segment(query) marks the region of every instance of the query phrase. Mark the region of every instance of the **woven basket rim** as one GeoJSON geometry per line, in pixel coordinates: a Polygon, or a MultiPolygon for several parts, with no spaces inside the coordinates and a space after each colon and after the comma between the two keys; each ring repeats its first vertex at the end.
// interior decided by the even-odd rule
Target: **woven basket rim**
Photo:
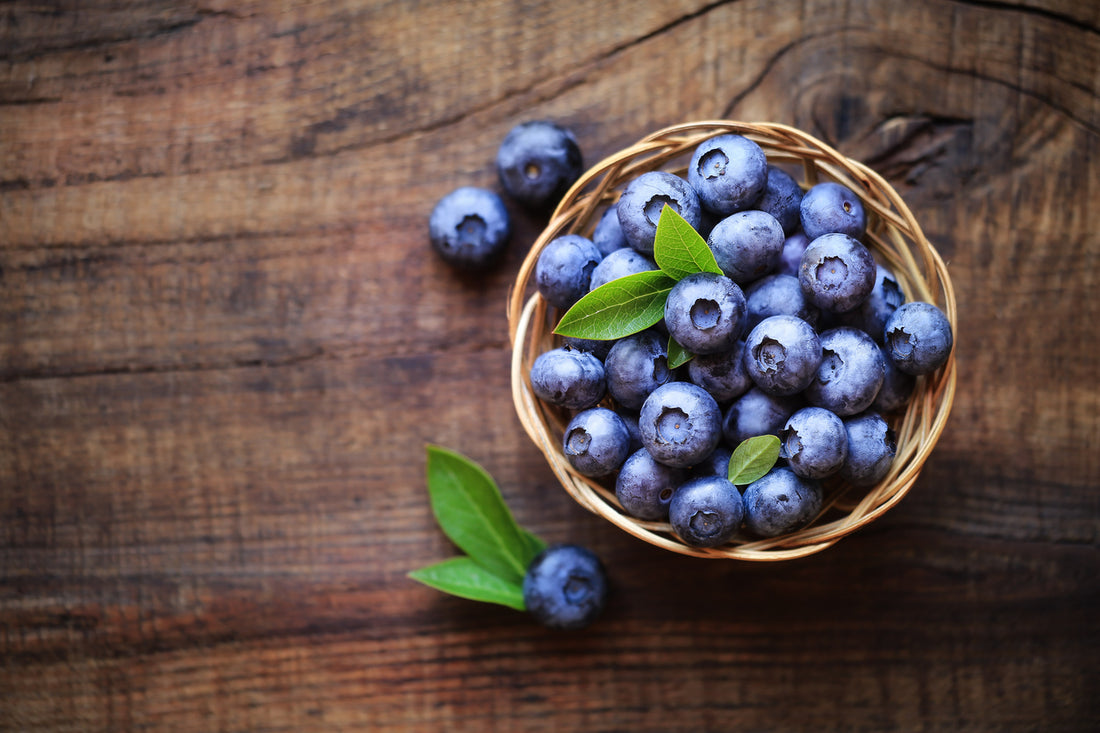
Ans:
{"type": "Polygon", "coordinates": [[[577,503],[642,541],[688,556],[776,562],[817,553],[888,512],[908,494],[943,431],[953,403],[957,376],[954,349],[945,364],[932,374],[918,377],[916,389],[903,414],[888,418],[897,435],[898,452],[887,476],[871,489],[854,489],[834,479],[826,482],[826,501],[821,513],[808,526],[784,536],[762,540],[739,535],[725,545],[713,549],[688,546],[672,533],[669,522],[646,522],[627,515],[617,503],[613,490],[576,472],[561,453],[560,439],[564,426],[561,411],[540,402],[529,383],[530,364],[552,341],[549,318],[557,314],[533,288],[534,269],[542,249],[553,239],[567,233],[587,233],[594,224],[596,213],[615,199],[624,182],[646,170],[674,170],[667,166],[690,154],[701,141],[726,133],[740,134],[762,145],[770,163],[802,164],[805,187],[824,179],[846,184],[860,197],[868,216],[868,233],[863,242],[884,260],[898,279],[909,300],[923,300],[937,304],[944,311],[957,337],[957,309],[954,290],[945,262],[926,237],[905,202],[887,181],[862,163],[850,159],[808,133],[780,123],[707,120],[669,126],[648,135],[590,167],[566,193],[524,259],[508,297],[507,312],[512,351],[511,382],[515,412],[528,435],[543,454],[560,483],[577,503]]]}

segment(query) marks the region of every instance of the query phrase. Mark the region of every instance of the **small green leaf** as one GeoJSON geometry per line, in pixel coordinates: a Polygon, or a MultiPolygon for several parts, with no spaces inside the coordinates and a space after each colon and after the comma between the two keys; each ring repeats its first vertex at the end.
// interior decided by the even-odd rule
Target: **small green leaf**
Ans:
{"type": "Polygon", "coordinates": [[[667,349],[667,364],[669,369],[674,369],[690,361],[695,355],[682,347],[675,339],[670,336],[667,349]]]}
{"type": "Polygon", "coordinates": [[[641,272],[611,281],[586,294],[563,315],[555,331],[559,335],[581,338],[604,340],[618,339],[641,331],[654,325],[664,316],[665,300],[675,281],[662,272],[655,270],[641,272]]]}
{"type": "Polygon", "coordinates": [[[495,482],[478,464],[454,452],[435,446],[427,446],[427,482],[433,511],[442,530],[454,543],[485,569],[507,581],[521,582],[526,572],[530,546],[503,499],[495,482]]]}
{"type": "Polygon", "coordinates": [[[408,573],[409,577],[428,586],[446,593],[471,600],[501,604],[520,611],[525,611],[522,586],[515,582],[501,578],[487,570],[469,557],[462,556],[446,560],[408,573]]]}
{"type": "Polygon", "coordinates": [[[712,251],[700,234],[672,207],[665,204],[658,222],[654,244],[654,259],[662,271],[675,280],[700,272],[723,273],[717,264],[712,251]]]}
{"type": "Polygon", "coordinates": [[[731,483],[742,485],[750,484],[767,474],[775,464],[779,456],[780,448],[780,439],[774,435],[762,435],[746,439],[734,451],[730,459],[728,476],[731,483]]]}
{"type": "Polygon", "coordinates": [[[521,526],[520,531],[526,545],[527,551],[524,560],[525,566],[529,567],[531,563],[539,553],[546,549],[546,544],[543,540],[521,526]]]}

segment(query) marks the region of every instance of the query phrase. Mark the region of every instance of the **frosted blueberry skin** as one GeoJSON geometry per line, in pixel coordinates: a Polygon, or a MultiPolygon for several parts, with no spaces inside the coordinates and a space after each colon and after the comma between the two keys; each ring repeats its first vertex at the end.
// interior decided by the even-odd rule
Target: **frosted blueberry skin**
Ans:
{"type": "Polygon", "coordinates": [[[743,500],[745,506],[744,519],[746,529],[754,535],[767,538],[780,536],[802,528],[816,516],[821,508],[823,500],[822,486],[816,481],[799,476],[787,467],[777,467],[745,489],[743,500]]]}
{"type": "Polygon", "coordinates": [[[594,290],[610,281],[623,277],[645,271],[658,270],[656,263],[650,258],[629,247],[625,247],[614,251],[604,257],[592,272],[589,285],[589,291],[594,290]]]}
{"type": "Polygon", "coordinates": [[[630,438],[630,445],[629,452],[631,454],[643,448],[637,414],[618,409],[616,412],[624,424],[628,431],[630,438]]]}
{"type": "Polygon", "coordinates": [[[669,504],[675,491],[686,479],[686,473],[681,469],[668,466],[658,462],[643,448],[631,454],[623,464],[616,479],[615,490],[617,499],[627,514],[636,518],[649,521],[661,520],[667,518],[669,504]]]}
{"type": "Polygon", "coordinates": [[[571,131],[549,121],[532,121],[518,124],[506,135],[497,153],[496,165],[501,185],[509,196],[529,208],[542,210],[552,208],[583,172],[582,156],[575,137],[571,131]]]}
{"type": "Polygon", "coordinates": [[[822,182],[811,187],[804,195],[800,204],[800,220],[802,229],[811,240],[829,233],[841,233],[860,240],[866,232],[866,216],[860,199],[849,188],[834,182],[822,182]]]}
{"type": "Polygon", "coordinates": [[[742,498],[736,487],[724,476],[707,476],[692,479],[680,486],[673,495],[669,508],[669,520],[674,532],[689,546],[704,548],[714,547],[727,543],[740,527],[744,512],[742,498]]]}
{"type": "Polygon", "coordinates": [[[744,295],[739,286],[729,278],[715,273],[699,272],[684,277],[669,291],[664,310],[664,321],[670,335],[687,350],[695,354],[709,354],[729,350],[743,334],[747,311],[744,295]]]}
{"type": "Polygon", "coordinates": [[[819,336],[822,349],[822,359],[814,378],[804,391],[804,396],[809,404],[827,409],[841,417],[853,416],[871,406],[885,379],[885,366],[881,350],[871,337],[862,331],[849,327],[839,327],[824,331],[819,336]]]}
{"type": "Polygon", "coordinates": [[[780,457],[787,459],[790,469],[803,478],[822,479],[837,473],[841,468],[847,456],[847,435],[841,418],[824,408],[812,406],[800,409],[791,416],[779,434],[781,444],[780,457]]]}
{"type": "Polygon", "coordinates": [[[746,439],[760,435],[778,435],[790,417],[805,404],[800,396],[789,396],[785,397],[769,395],[755,386],[730,405],[723,418],[723,436],[727,445],[735,447],[746,439]]]}
{"type": "Polygon", "coordinates": [[[612,204],[605,211],[593,231],[592,240],[604,257],[615,251],[629,246],[620,224],[616,205],[612,204]]]}
{"type": "Polygon", "coordinates": [[[920,301],[914,301],[901,305],[888,320],[884,330],[884,346],[888,357],[900,371],[917,376],[934,371],[945,363],[950,355],[953,343],[952,328],[945,314],[935,305],[920,301]]]}
{"type": "Polygon", "coordinates": [[[558,308],[567,309],[588,292],[592,273],[603,257],[590,240],[579,235],[568,234],[553,239],[545,246],[536,263],[535,278],[538,291],[547,302],[558,308]]]}
{"type": "Polygon", "coordinates": [[[799,282],[806,296],[818,308],[839,313],[853,310],[866,300],[874,287],[876,275],[876,265],[870,252],[862,243],[845,234],[830,233],[812,240],[803,254],[799,270],[799,282]]]}
{"type": "Polygon", "coordinates": [[[881,413],[890,413],[902,409],[909,401],[916,386],[916,377],[901,371],[895,366],[884,349],[880,347],[884,362],[884,379],[883,384],[871,405],[871,409],[881,413]]]}
{"type": "Polygon", "coordinates": [[[712,453],[699,463],[691,467],[689,471],[689,478],[696,478],[708,476],[719,476],[728,479],[729,469],[729,463],[733,452],[720,444],[712,453]]]}
{"type": "Polygon", "coordinates": [[[687,468],[705,459],[718,445],[721,439],[721,410],[712,396],[699,386],[686,382],[673,382],[657,388],[645,401],[639,415],[639,425],[643,446],[657,461],[676,468],[687,468]]]}
{"type": "Polygon", "coordinates": [[[602,361],[604,361],[615,342],[614,340],[585,339],[574,337],[563,337],[562,342],[563,346],[567,346],[575,350],[588,352],[592,354],[602,361]]]}
{"type": "Polygon", "coordinates": [[[505,248],[511,233],[511,222],[503,202],[497,194],[489,190],[473,187],[461,187],[444,196],[435,206],[429,218],[429,241],[434,251],[449,265],[460,270],[485,270],[497,261],[505,248]]]}
{"type": "Polygon", "coordinates": [[[876,273],[874,285],[866,300],[853,310],[835,315],[838,325],[850,326],[864,331],[879,344],[883,343],[885,325],[889,318],[905,301],[905,296],[897,279],[889,269],[881,265],[876,265],[876,273]]]}
{"type": "Polygon", "coordinates": [[[779,222],[784,232],[788,236],[800,229],[800,207],[803,196],[803,192],[796,180],[782,169],[768,165],[765,189],[755,207],[770,214],[779,222]]]}
{"type": "Polygon", "coordinates": [[[744,341],[737,341],[731,349],[713,354],[698,354],[686,364],[689,381],[702,387],[710,393],[719,404],[728,403],[748,391],[754,384],[745,369],[743,359],[744,341]]]}
{"type": "Polygon", "coordinates": [[[701,213],[700,203],[696,192],[682,178],[664,171],[649,171],[629,181],[616,206],[617,213],[622,231],[629,245],[643,254],[652,256],[657,225],[664,206],[669,205],[693,227],[699,228],[701,213]]]}
{"type": "Polygon", "coordinates": [[[606,408],[596,407],[580,412],[574,416],[565,429],[562,441],[562,450],[570,464],[581,474],[590,477],[606,476],[618,469],[629,455],[630,435],[626,426],[616,413],[606,408]]]}
{"type": "Polygon", "coordinates": [[[572,410],[582,410],[596,405],[606,393],[606,377],[604,365],[593,354],[568,347],[561,347],[544,352],[537,357],[531,368],[530,379],[532,390],[544,402],[572,410]]]}
{"type": "Polygon", "coordinates": [[[815,327],[820,312],[806,297],[796,276],[776,273],[764,277],[751,284],[745,289],[746,303],[748,312],[746,328],[751,330],[765,318],[775,315],[793,315],[815,327]]]}
{"type": "Polygon", "coordinates": [[[712,230],[707,241],[718,265],[725,275],[741,285],[745,285],[775,270],[778,264],[785,240],[782,227],[772,215],[760,210],[749,210],[735,213],[721,220],[712,230]]]}
{"type": "Polygon", "coordinates": [[[820,340],[812,326],[802,319],[788,315],[776,315],[764,319],[749,333],[743,358],[745,368],[756,385],[763,391],[771,395],[788,396],[802,391],[814,378],[822,357],[820,340]]]}
{"type": "Polygon", "coordinates": [[[552,629],[565,630],[577,630],[587,627],[601,614],[606,604],[608,585],[605,570],[599,559],[588,549],[574,545],[552,545],[536,556],[528,568],[522,584],[524,603],[527,610],[538,622],[552,629]]]}
{"type": "Polygon", "coordinates": [[[896,437],[893,431],[881,416],[875,413],[866,413],[844,420],[848,444],[848,455],[839,473],[841,478],[857,487],[869,487],[878,483],[888,472],[896,453],[896,437]]]}
{"type": "Polygon", "coordinates": [[[697,193],[702,206],[713,213],[724,216],[753,207],[764,191],[767,183],[767,163],[765,154],[758,144],[742,136],[727,134],[711,138],[699,144],[693,153],[688,169],[688,182],[697,193]]]}
{"type": "Polygon", "coordinates": [[[811,241],[802,231],[796,231],[785,239],[779,262],[776,269],[776,273],[790,275],[798,277],[802,256],[811,241]]]}
{"type": "Polygon", "coordinates": [[[604,362],[607,378],[607,389],[618,405],[629,410],[639,410],[648,396],[657,388],[673,380],[674,376],[667,363],[667,340],[651,329],[621,339],[614,344],[604,362]]]}

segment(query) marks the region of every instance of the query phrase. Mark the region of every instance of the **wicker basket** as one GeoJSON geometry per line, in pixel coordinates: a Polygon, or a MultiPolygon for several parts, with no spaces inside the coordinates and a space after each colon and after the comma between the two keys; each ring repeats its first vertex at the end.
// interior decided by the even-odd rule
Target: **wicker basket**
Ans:
{"type": "Polygon", "coordinates": [[[760,144],[771,163],[802,165],[804,188],[826,179],[844,184],[861,197],[868,217],[868,231],[863,240],[894,273],[909,300],[923,300],[939,305],[957,332],[956,301],[945,265],[900,197],[882,177],[802,131],[778,124],[706,121],[667,127],[594,165],[568,191],[522,264],[507,307],[512,346],[511,380],[515,407],[523,427],[545,456],[566,491],[581,505],[629,533],[658,547],[692,556],[760,561],[788,560],[818,552],[884,514],[909,492],[944,428],[953,400],[956,380],[955,354],[935,373],[921,377],[904,413],[888,417],[897,435],[897,455],[887,476],[872,489],[855,489],[835,478],[825,481],[824,509],[808,526],[787,535],[764,540],[738,535],[726,545],[706,550],[685,545],[666,522],[641,521],[625,514],[615,498],[614,487],[578,474],[561,453],[561,437],[570,415],[558,408],[543,403],[533,394],[529,381],[530,367],[539,354],[559,343],[552,333],[560,314],[536,293],[533,281],[536,262],[544,246],[559,235],[577,233],[589,236],[605,206],[617,200],[626,182],[647,171],[661,169],[683,175],[692,151],[703,140],[725,133],[741,134],[760,144]]]}

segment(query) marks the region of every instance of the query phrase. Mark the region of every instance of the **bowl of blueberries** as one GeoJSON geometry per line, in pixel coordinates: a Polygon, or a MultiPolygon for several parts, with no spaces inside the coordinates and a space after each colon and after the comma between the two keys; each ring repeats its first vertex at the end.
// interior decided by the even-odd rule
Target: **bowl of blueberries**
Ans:
{"type": "Polygon", "coordinates": [[[898,193],[878,174],[798,129],[779,124],[715,120],[666,127],[582,171],[574,137],[550,122],[505,144],[497,161],[502,186],[538,202],[558,201],[548,222],[521,265],[508,302],[513,396],[519,420],[573,500],[634,536],[668,550],[692,556],[767,561],[797,558],[822,550],[888,512],[911,490],[944,428],[954,399],[956,302],[947,267],[898,193]]]}

